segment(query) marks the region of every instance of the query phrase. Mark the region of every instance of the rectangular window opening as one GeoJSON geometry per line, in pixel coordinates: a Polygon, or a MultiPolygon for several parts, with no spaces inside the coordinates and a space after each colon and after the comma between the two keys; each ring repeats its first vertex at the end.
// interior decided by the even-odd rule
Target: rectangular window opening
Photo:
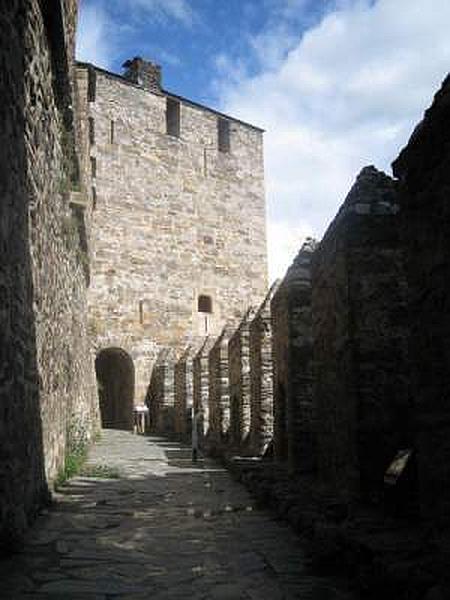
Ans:
{"type": "Polygon", "coordinates": [[[230,152],[230,122],[227,120],[219,117],[218,122],[218,148],[220,152],[224,152],[226,153],[230,152]]]}
{"type": "Polygon", "coordinates": [[[96,178],[97,172],[97,162],[95,157],[90,157],[91,167],[91,174],[92,178],[96,178]]]}
{"type": "Polygon", "coordinates": [[[212,299],[210,296],[204,295],[199,295],[198,300],[198,312],[205,313],[212,313],[212,299]]]}
{"type": "Polygon", "coordinates": [[[167,97],[166,104],[166,130],[167,134],[176,137],[180,137],[180,104],[178,101],[168,98],[167,97]]]}
{"type": "Polygon", "coordinates": [[[144,303],[141,299],[139,302],[139,321],[141,325],[144,324],[144,303]]]}
{"type": "Polygon", "coordinates": [[[113,144],[114,144],[115,140],[115,123],[112,119],[111,121],[110,124],[110,143],[113,144]]]}
{"type": "Polygon", "coordinates": [[[95,122],[93,117],[89,117],[88,123],[89,121],[89,141],[91,145],[94,145],[95,143],[95,122]]]}
{"type": "Polygon", "coordinates": [[[88,89],[87,93],[89,102],[95,102],[96,98],[96,74],[95,70],[91,67],[89,67],[88,72],[88,89]]]}

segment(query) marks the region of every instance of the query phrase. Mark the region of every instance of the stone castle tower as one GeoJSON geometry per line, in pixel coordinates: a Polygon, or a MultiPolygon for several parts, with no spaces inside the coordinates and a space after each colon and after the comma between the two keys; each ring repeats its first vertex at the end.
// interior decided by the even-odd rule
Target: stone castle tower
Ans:
{"type": "MultiPolygon", "coordinates": [[[[84,117],[84,129],[88,132],[93,201],[91,283],[89,291],[89,319],[97,357],[97,376],[110,388],[105,393],[128,408],[133,401],[144,400],[153,364],[163,346],[180,350],[208,335],[218,334],[227,320],[240,318],[250,305],[258,305],[267,293],[267,273],[263,155],[263,132],[258,128],[166,91],[161,87],[161,68],[138,57],[124,63],[125,75],[117,75],[88,64],[77,64],[78,80],[87,82],[78,89],[87,95],[84,117]]],[[[110,420],[122,420],[121,416],[110,414],[110,420]]]]}

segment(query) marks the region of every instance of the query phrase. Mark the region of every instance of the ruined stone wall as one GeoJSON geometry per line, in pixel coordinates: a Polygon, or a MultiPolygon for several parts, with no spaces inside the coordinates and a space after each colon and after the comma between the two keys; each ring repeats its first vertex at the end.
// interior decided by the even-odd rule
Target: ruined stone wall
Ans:
{"type": "Polygon", "coordinates": [[[7,546],[18,540],[47,496],[47,486],[63,466],[66,450],[90,440],[97,417],[97,406],[92,363],[86,331],[86,284],[85,253],[80,242],[85,222],[71,205],[72,169],[74,163],[73,124],[68,116],[75,100],[71,95],[72,88],[58,75],[64,72],[69,82],[70,61],[76,11],[75,2],[66,2],[72,11],[63,16],[50,2],[47,9],[56,9],[43,14],[38,0],[16,0],[0,10],[0,148],[0,185],[2,200],[0,204],[0,295],[1,299],[0,320],[0,429],[1,445],[0,478],[3,482],[0,493],[0,541],[7,546]],[[65,23],[68,27],[68,37],[60,26],[65,23]]]}
{"type": "MultiPolygon", "coordinates": [[[[209,333],[217,336],[227,318],[241,316],[248,305],[260,303],[267,291],[262,136],[260,130],[230,119],[230,152],[218,151],[218,114],[181,99],[180,137],[166,134],[166,93],[151,92],[121,78],[93,68],[93,73],[89,116],[92,135],[91,155],[96,187],[96,209],[94,215],[94,251],[90,297],[90,321],[97,349],[126,344],[136,366],[136,400],[145,394],[151,368],[159,348],[171,345],[181,348],[209,333]],[[212,298],[212,314],[198,313],[198,298],[201,294],[212,298]]],[[[87,72],[89,67],[80,65],[79,70],[87,72]]]]}
{"type": "Polygon", "coordinates": [[[250,432],[250,452],[257,456],[263,456],[273,439],[273,363],[272,340],[273,330],[271,316],[271,301],[278,288],[279,283],[277,280],[271,287],[264,301],[257,311],[250,325],[249,339],[250,351],[250,375],[251,397],[250,432]]]}
{"type": "Polygon", "coordinates": [[[250,345],[250,324],[255,314],[255,310],[250,308],[231,337],[228,344],[229,384],[230,408],[230,443],[237,448],[243,449],[248,437],[250,430],[251,410],[250,345]]]}
{"type": "Polygon", "coordinates": [[[176,363],[175,368],[175,432],[181,439],[190,440],[192,425],[192,414],[194,390],[194,365],[193,365],[195,353],[192,347],[188,347],[176,363]]]}
{"type": "Polygon", "coordinates": [[[399,234],[398,198],[394,181],[370,166],[362,171],[334,221],[330,226],[314,255],[312,306],[314,342],[316,419],[319,475],[327,482],[341,491],[361,492],[368,498],[381,494],[385,470],[397,451],[409,443],[410,412],[407,392],[406,291],[399,234]]]}
{"type": "Polygon", "coordinates": [[[450,218],[448,196],[450,185],[450,82],[448,76],[420,125],[416,129],[407,145],[393,165],[394,174],[399,180],[402,215],[402,233],[406,248],[406,267],[409,290],[408,312],[411,325],[411,333],[409,342],[411,365],[411,392],[415,415],[416,440],[415,445],[418,462],[420,503],[424,515],[448,526],[450,511],[450,412],[448,400],[450,385],[450,297],[448,283],[450,279],[450,218]]]}

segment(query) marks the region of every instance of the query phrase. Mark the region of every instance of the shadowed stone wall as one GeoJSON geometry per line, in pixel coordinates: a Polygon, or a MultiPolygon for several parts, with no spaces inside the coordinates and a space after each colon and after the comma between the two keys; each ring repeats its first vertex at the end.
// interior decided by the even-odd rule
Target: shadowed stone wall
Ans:
{"type": "Polygon", "coordinates": [[[150,427],[152,431],[159,433],[173,433],[175,425],[175,369],[176,357],[172,348],[161,349],[151,374],[151,378],[146,397],[146,403],[149,408],[150,422],[150,427]]]}
{"type": "Polygon", "coordinates": [[[228,349],[229,377],[230,412],[230,444],[238,449],[243,449],[248,437],[250,430],[251,411],[250,378],[250,324],[255,312],[254,308],[250,308],[229,340],[228,349]]]}
{"type": "Polygon", "coordinates": [[[194,393],[194,360],[195,352],[193,348],[188,347],[179,359],[175,366],[175,432],[181,439],[190,440],[192,425],[192,413],[194,393]]]}
{"type": "Polygon", "coordinates": [[[288,460],[289,471],[311,471],[314,465],[313,400],[313,379],[312,366],[313,350],[311,314],[311,262],[316,243],[309,239],[302,247],[274,296],[271,304],[273,322],[274,366],[275,412],[277,423],[274,444],[276,456],[288,460]]]}
{"type": "Polygon", "coordinates": [[[91,327],[97,351],[107,347],[128,347],[136,368],[136,402],[140,401],[146,392],[148,377],[157,355],[149,340],[161,347],[174,346],[180,351],[191,343],[197,344],[204,335],[218,335],[227,318],[241,318],[249,305],[260,303],[266,293],[267,274],[262,130],[227,117],[230,133],[230,147],[228,153],[218,149],[218,122],[222,117],[210,109],[176,97],[152,84],[143,74],[149,63],[137,60],[129,64],[133,81],[87,65],[79,65],[79,71],[91,74],[90,99],[88,117],[92,131],[90,151],[96,192],[96,208],[93,226],[94,256],[92,264],[92,283],[89,296],[91,327]],[[166,133],[167,99],[179,104],[179,135],[166,133]],[[213,308],[207,313],[199,311],[199,296],[209,296],[213,308]],[[143,86],[136,84],[138,75],[142,75],[143,86]]]}
{"type": "Polygon", "coordinates": [[[271,317],[271,302],[280,282],[276,281],[271,287],[265,299],[257,311],[250,325],[250,335],[249,339],[250,349],[251,404],[250,441],[250,452],[257,456],[263,456],[273,439],[273,364],[272,339],[273,331],[271,317]]]}
{"type": "Polygon", "coordinates": [[[433,104],[413,134],[408,144],[393,165],[394,174],[399,180],[402,215],[402,232],[406,245],[406,268],[409,291],[411,381],[412,399],[414,405],[420,501],[423,514],[448,526],[450,519],[450,408],[448,397],[450,386],[450,206],[449,201],[450,179],[450,80],[448,76],[440,91],[436,94],[433,104]]]}
{"type": "Polygon", "coordinates": [[[0,427],[1,450],[0,473],[0,545],[7,548],[18,542],[39,508],[48,499],[48,486],[63,466],[66,452],[88,442],[98,421],[98,413],[93,364],[88,342],[86,324],[87,247],[84,243],[86,227],[84,209],[73,204],[71,192],[76,184],[83,195],[83,178],[80,174],[74,145],[78,137],[72,109],[75,99],[71,75],[77,2],[47,2],[13,0],[3,5],[0,14],[0,226],[0,427]]]}
{"type": "Polygon", "coordinates": [[[332,486],[351,493],[361,491],[366,498],[376,498],[382,492],[384,471],[398,450],[410,444],[410,412],[407,389],[407,343],[406,289],[399,235],[399,209],[396,185],[390,178],[372,167],[362,170],[333,223],[329,227],[313,257],[313,291],[312,298],[315,374],[315,394],[319,475],[332,486]]]}

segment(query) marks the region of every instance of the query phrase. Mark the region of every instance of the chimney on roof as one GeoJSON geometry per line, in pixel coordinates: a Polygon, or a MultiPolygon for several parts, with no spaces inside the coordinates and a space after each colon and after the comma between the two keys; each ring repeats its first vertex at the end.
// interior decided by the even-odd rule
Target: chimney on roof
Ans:
{"type": "Polygon", "coordinates": [[[160,66],[145,60],[140,57],[134,57],[134,58],[126,61],[123,66],[125,70],[124,77],[130,81],[154,93],[161,93],[161,81],[162,75],[160,66]]]}

